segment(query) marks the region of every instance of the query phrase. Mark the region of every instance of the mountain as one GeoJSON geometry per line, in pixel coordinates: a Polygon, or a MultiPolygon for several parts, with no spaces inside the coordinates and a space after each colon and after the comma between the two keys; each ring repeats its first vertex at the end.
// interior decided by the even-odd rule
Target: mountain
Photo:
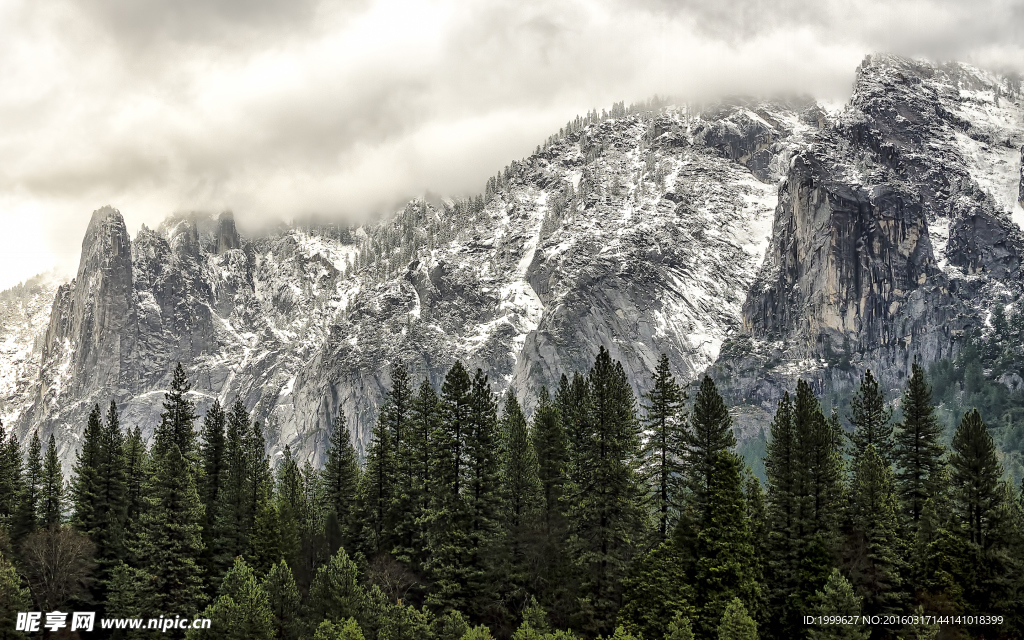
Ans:
{"type": "MultiPolygon", "coordinates": [[[[513,390],[530,409],[541,386],[555,386],[561,373],[587,369],[601,345],[622,363],[638,391],[645,390],[660,353],[666,353],[678,375],[691,379],[710,367],[735,404],[741,439],[754,436],[779,395],[799,376],[811,377],[820,390],[849,387],[865,365],[881,371],[886,384],[899,384],[915,354],[928,362],[956,354],[963,336],[981,325],[993,301],[1018,297],[1024,239],[1012,217],[1022,215],[1024,135],[1019,82],[960,64],[936,65],[889,56],[872,56],[859,67],[850,103],[833,111],[808,99],[734,99],[703,107],[647,104],[574,119],[525,160],[514,162],[489,181],[484,195],[465,201],[414,201],[388,220],[356,229],[322,225],[292,225],[253,238],[239,235],[231,215],[180,214],[130,237],[118,210],[105,206],[92,214],[76,279],[55,289],[48,319],[35,301],[30,321],[3,324],[2,416],[23,435],[35,428],[57,432],[64,460],[71,461],[90,406],[117,400],[124,422],[151,434],[175,363],[187,366],[200,414],[212,401],[241,399],[266,426],[269,445],[315,459],[322,455],[335,414],[345,412],[358,447],[366,446],[394,360],[438,384],[455,359],[486,371],[498,393],[513,390]]],[[[27,294],[4,293],[26,308],[27,294]]]]}

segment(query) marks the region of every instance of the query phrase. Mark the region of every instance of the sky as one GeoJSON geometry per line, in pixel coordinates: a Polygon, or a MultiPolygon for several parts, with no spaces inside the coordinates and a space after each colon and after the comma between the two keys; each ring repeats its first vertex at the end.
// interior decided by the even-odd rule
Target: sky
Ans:
{"type": "Polygon", "coordinates": [[[242,231],[311,214],[354,223],[387,212],[422,194],[465,195],[480,192],[487,177],[522,157],[577,114],[661,95],[694,102],[729,94],[767,95],[798,92],[838,102],[848,97],[857,63],[868,53],[883,51],[938,60],[960,60],[998,71],[1024,71],[1024,0],[615,0],[175,0],[0,0],[0,290],[47,269],[73,274],[91,211],[108,204],[121,210],[132,235],[143,223],[154,227],[171,212],[232,210],[242,231]]]}

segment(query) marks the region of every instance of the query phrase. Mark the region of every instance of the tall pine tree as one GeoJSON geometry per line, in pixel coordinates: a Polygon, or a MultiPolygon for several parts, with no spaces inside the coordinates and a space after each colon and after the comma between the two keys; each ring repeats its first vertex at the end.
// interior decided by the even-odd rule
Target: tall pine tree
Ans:
{"type": "Polygon", "coordinates": [[[575,434],[572,482],[568,488],[571,528],[570,548],[581,576],[580,625],[589,632],[612,632],[615,613],[620,605],[622,580],[637,546],[647,533],[648,513],[644,498],[644,484],[639,472],[640,437],[634,397],[621,364],[612,361],[609,352],[602,347],[587,377],[589,415],[584,423],[587,432],[575,434]]]}
{"type": "Polygon", "coordinates": [[[705,375],[696,394],[690,420],[690,431],[687,437],[686,461],[687,471],[685,475],[690,494],[690,500],[697,518],[703,520],[708,507],[711,479],[720,453],[730,451],[737,444],[731,428],[731,419],[728,410],[713,381],[709,376],[705,375]]]}
{"type": "Polygon", "coordinates": [[[892,412],[886,405],[884,396],[870,369],[862,376],[860,384],[851,401],[851,419],[854,429],[848,436],[852,446],[852,458],[857,461],[868,446],[874,445],[877,453],[890,465],[894,460],[893,426],[890,421],[892,412]]]}
{"type": "Polygon", "coordinates": [[[163,403],[164,410],[161,414],[161,421],[156,430],[153,448],[154,456],[162,456],[169,450],[172,444],[177,447],[183,458],[191,465],[197,464],[197,445],[194,430],[194,423],[197,418],[194,405],[187,397],[191,387],[183,367],[179,361],[172,375],[172,381],[163,403]]]}
{"type": "Polygon", "coordinates": [[[503,497],[502,529],[504,536],[502,543],[507,559],[507,568],[503,572],[513,589],[521,589],[520,597],[513,600],[525,600],[527,591],[536,593],[537,572],[540,538],[540,520],[543,498],[537,458],[525,417],[514,393],[507,394],[501,418],[501,430],[504,442],[505,458],[502,468],[501,484],[503,497]]]}
{"type": "Polygon", "coordinates": [[[40,510],[39,519],[40,525],[46,528],[58,528],[62,520],[64,496],[64,481],[61,464],[57,454],[55,438],[51,432],[43,466],[43,479],[40,497],[40,510]]]}
{"type": "Polygon", "coordinates": [[[322,474],[322,483],[326,501],[329,551],[333,555],[339,547],[354,549],[355,504],[360,475],[357,456],[343,412],[339,410],[331,435],[322,474]]]}
{"type": "Polygon", "coordinates": [[[653,491],[655,514],[658,525],[658,534],[661,542],[667,539],[675,520],[675,514],[680,507],[683,493],[680,480],[683,472],[683,459],[686,454],[687,436],[685,408],[686,395],[671,374],[667,355],[662,354],[654,374],[653,388],[646,395],[644,426],[647,434],[642,453],[646,462],[648,481],[653,491]]]}
{"type": "Polygon", "coordinates": [[[944,449],[940,441],[942,428],[935,414],[935,409],[932,403],[931,391],[927,383],[923,367],[915,360],[912,366],[912,373],[901,403],[903,419],[895,435],[896,484],[903,513],[915,531],[925,502],[933,492],[935,481],[942,468],[942,457],[944,449]]]}

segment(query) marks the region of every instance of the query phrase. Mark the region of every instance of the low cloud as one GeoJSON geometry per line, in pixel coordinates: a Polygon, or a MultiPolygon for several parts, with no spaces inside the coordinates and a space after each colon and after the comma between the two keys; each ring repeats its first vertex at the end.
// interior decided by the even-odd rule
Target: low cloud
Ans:
{"type": "Polygon", "coordinates": [[[807,0],[717,2],[713,0],[424,1],[210,0],[91,0],[39,2],[11,0],[0,7],[0,77],[6,89],[0,96],[0,204],[12,227],[31,229],[32,249],[14,240],[0,240],[0,256],[22,255],[18,261],[0,257],[0,289],[23,279],[44,264],[74,265],[90,211],[108,203],[120,208],[133,231],[179,209],[234,210],[243,229],[314,213],[354,222],[388,210],[407,198],[426,193],[471,194],[509,161],[524,156],[573,116],[620,101],[640,101],[658,93],[698,101],[726,93],[768,94],[797,91],[835,100],[847,97],[856,65],[867,52],[887,51],[942,60],[960,59],[1002,71],[1024,71],[1024,10],[1021,2],[934,0],[906,2],[807,0]]]}

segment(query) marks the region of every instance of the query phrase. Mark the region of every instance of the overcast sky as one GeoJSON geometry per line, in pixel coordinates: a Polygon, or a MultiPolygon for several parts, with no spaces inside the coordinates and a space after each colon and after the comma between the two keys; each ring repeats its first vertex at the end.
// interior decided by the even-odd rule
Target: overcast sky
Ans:
{"type": "Polygon", "coordinates": [[[573,116],[618,100],[639,101],[655,94],[697,99],[738,92],[752,94],[797,91],[840,101],[848,96],[855,67],[867,52],[887,51],[941,60],[960,59],[998,70],[1024,69],[1024,0],[867,0],[745,0],[729,3],[718,0],[448,0],[320,2],[313,0],[0,0],[0,290],[47,268],[74,269],[90,212],[108,203],[122,210],[133,236],[141,223],[154,225],[174,210],[233,210],[242,230],[263,222],[314,213],[349,219],[385,210],[426,191],[445,194],[475,193],[502,166],[525,155],[573,116]]]}

